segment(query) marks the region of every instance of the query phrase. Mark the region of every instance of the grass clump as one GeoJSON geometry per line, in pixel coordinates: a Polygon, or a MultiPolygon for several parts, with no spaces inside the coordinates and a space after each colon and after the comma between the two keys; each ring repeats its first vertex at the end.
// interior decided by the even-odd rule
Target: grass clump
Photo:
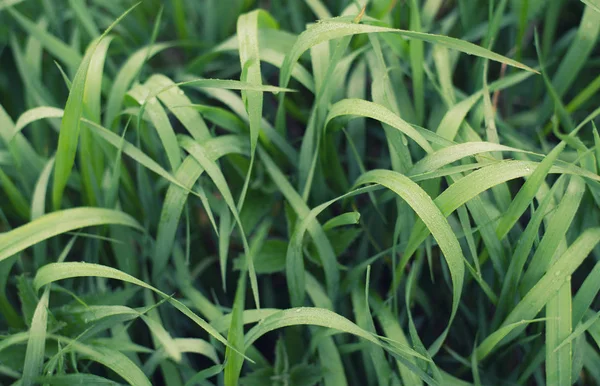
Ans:
{"type": "Polygon", "coordinates": [[[598,292],[600,288],[600,141],[597,122],[599,5],[596,1],[439,1],[435,0],[299,1],[114,1],[0,0],[0,384],[265,385],[600,385],[600,332],[598,292]]]}

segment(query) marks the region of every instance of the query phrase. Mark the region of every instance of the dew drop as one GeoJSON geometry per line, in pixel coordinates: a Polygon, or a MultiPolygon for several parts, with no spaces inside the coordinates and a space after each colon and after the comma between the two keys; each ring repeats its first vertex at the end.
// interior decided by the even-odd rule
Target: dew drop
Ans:
{"type": "Polygon", "coordinates": [[[301,312],[302,308],[302,307],[298,308],[294,311],[297,313],[301,312]]]}
{"type": "Polygon", "coordinates": [[[180,95],[184,95],[184,94],[183,90],[179,90],[178,93],[180,95]]]}
{"type": "Polygon", "coordinates": [[[560,276],[561,272],[560,271],[556,271],[555,274],[555,276],[558,276],[556,277],[560,276]]]}

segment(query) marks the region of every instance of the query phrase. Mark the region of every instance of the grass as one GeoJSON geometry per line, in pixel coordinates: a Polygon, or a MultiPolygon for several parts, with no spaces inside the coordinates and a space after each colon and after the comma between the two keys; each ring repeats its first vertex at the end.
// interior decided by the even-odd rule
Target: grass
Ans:
{"type": "Polygon", "coordinates": [[[169,1],[0,0],[0,385],[132,384],[199,385],[600,385],[600,137],[597,130],[599,80],[597,39],[600,32],[600,3],[595,0],[501,0],[485,2],[441,0],[169,1]]]}

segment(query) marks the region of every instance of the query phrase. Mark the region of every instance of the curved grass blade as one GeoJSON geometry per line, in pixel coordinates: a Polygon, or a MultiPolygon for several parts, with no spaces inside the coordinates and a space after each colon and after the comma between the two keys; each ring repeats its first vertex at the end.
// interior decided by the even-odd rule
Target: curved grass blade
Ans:
{"type": "Polygon", "coordinates": [[[511,332],[516,328],[526,326],[532,323],[542,322],[547,320],[547,318],[537,318],[539,319],[523,320],[505,325],[495,331],[486,338],[474,351],[473,355],[477,355],[479,361],[481,360],[480,356],[486,356],[495,349],[496,346],[511,332]]]}
{"type": "Polygon", "coordinates": [[[62,118],[64,113],[62,109],[46,106],[40,106],[26,111],[20,116],[15,124],[14,130],[9,139],[9,143],[13,139],[16,134],[20,132],[28,125],[38,120],[50,118],[62,118]]]}
{"type": "Polygon", "coordinates": [[[0,234],[0,260],[3,260],[39,242],[54,236],[80,228],[89,226],[111,224],[128,226],[144,232],[144,229],[137,221],[130,216],[122,212],[108,209],[79,207],[81,208],[68,209],[44,215],[20,227],[4,233],[0,234]]]}
{"type": "Polygon", "coordinates": [[[449,322],[443,333],[436,341],[430,350],[432,356],[438,351],[447,335],[459,305],[464,279],[464,257],[456,236],[450,227],[443,213],[429,196],[415,183],[407,177],[395,172],[383,170],[374,170],[364,174],[355,182],[355,186],[371,183],[381,185],[393,191],[403,199],[415,212],[431,232],[441,249],[450,271],[452,282],[452,310],[449,322]]]}
{"type": "Polygon", "coordinates": [[[34,384],[35,380],[42,372],[45,350],[46,333],[47,329],[48,309],[49,295],[50,289],[46,288],[35,310],[32,320],[30,329],[26,354],[24,362],[22,381],[23,386],[30,386],[34,384]]]}
{"type": "Polygon", "coordinates": [[[174,46],[176,43],[157,43],[140,49],[131,55],[123,65],[114,80],[113,85],[108,96],[106,104],[106,109],[103,122],[105,127],[111,129],[122,105],[126,93],[131,84],[137,76],[139,72],[146,60],[166,49],[174,46]]]}
{"type": "Polygon", "coordinates": [[[190,310],[187,306],[161,291],[138,279],[113,268],[107,266],[77,262],[70,262],[66,263],[51,263],[39,269],[35,276],[33,284],[36,290],[47,284],[70,278],[85,277],[103,277],[127,282],[150,290],[156,293],[193,321],[199,326],[224,345],[230,347],[226,339],[215,329],[209,324],[190,310]]]}
{"type": "MultiPolygon", "coordinates": [[[[167,89],[167,91],[159,93],[157,97],[183,125],[195,140],[202,143],[210,139],[211,135],[205,122],[199,113],[191,108],[182,107],[174,109],[174,106],[182,106],[191,104],[191,100],[186,95],[172,79],[160,74],[154,74],[148,80],[144,86],[153,91],[167,89]]],[[[150,91],[148,94],[152,94],[150,91]]]]}
{"type": "Polygon", "coordinates": [[[257,308],[260,308],[258,286],[256,273],[254,268],[253,257],[249,247],[238,211],[236,207],[230,190],[221,171],[218,167],[215,162],[210,159],[204,147],[190,138],[185,136],[180,136],[180,143],[187,152],[194,157],[210,177],[217,188],[223,197],[227,205],[231,211],[238,226],[242,239],[252,289],[255,303],[257,308]]]}
{"type": "Polygon", "coordinates": [[[346,318],[329,310],[315,307],[300,307],[279,311],[269,316],[262,320],[262,322],[251,329],[245,336],[245,346],[248,347],[265,334],[274,330],[285,327],[299,325],[314,325],[329,328],[357,336],[386,349],[388,351],[398,354],[403,357],[415,357],[427,360],[409,347],[397,344],[398,349],[394,348],[382,343],[375,335],[361,328],[346,318]]]}
{"type": "Polygon", "coordinates": [[[323,230],[327,231],[334,228],[342,226],[359,224],[360,220],[360,212],[347,212],[349,213],[344,213],[333,218],[327,221],[323,226],[323,230]]]}
{"type": "Polygon", "coordinates": [[[347,115],[351,115],[365,117],[374,119],[393,127],[405,134],[412,139],[424,149],[427,153],[432,153],[433,149],[426,139],[410,125],[384,106],[364,100],[358,99],[345,99],[336,103],[330,108],[329,113],[325,121],[325,127],[334,118],[347,115]]]}
{"type": "MultiPolygon", "coordinates": [[[[357,189],[322,204],[312,209],[304,216],[298,216],[301,220],[296,226],[287,249],[286,258],[286,275],[290,296],[290,301],[293,306],[300,306],[304,304],[304,297],[306,289],[305,280],[305,272],[302,247],[305,234],[307,230],[311,233],[311,227],[315,226],[317,216],[324,210],[332,204],[338,201],[358,194],[373,191],[372,186],[367,188],[357,189]]],[[[332,263],[336,263],[335,258],[331,261],[321,260],[326,273],[337,270],[337,263],[334,267],[332,263]]],[[[314,236],[315,230],[311,234],[318,250],[327,250],[327,246],[323,240],[314,236]]]]}
{"type": "Polygon", "coordinates": [[[106,347],[87,345],[65,337],[52,335],[52,337],[61,343],[65,343],[67,348],[76,352],[80,355],[99,363],[107,367],[116,373],[132,385],[146,385],[150,386],[151,384],[140,368],[126,356],[120,352],[106,347]]]}
{"type": "Polygon", "coordinates": [[[129,9],[123,14],[110,26],[105,31],[101,36],[90,45],[78,69],[73,82],[73,86],[70,91],[65,108],[65,112],[62,120],[56,155],[56,161],[53,182],[52,202],[55,210],[59,209],[61,204],[63,192],[65,188],[74,163],[77,150],[77,145],[80,128],[80,120],[83,115],[84,98],[88,72],[92,58],[99,43],[110,31],[121,20],[139,4],[139,3],[129,9]]]}
{"type": "Polygon", "coordinates": [[[467,157],[493,151],[520,152],[527,152],[517,148],[487,142],[467,142],[445,147],[433,153],[427,155],[412,166],[409,172],[412,176],[437,170],[449,164],[467,157]]]}
{"type": "MultiPolygon", "coordinates": [[[[165,267],[174,243],[177,228],[181,214],[188,196],[188,192],[204,171],[201,165],[191,156],[185,159],[174,177],[188,190],[183,189],[176,185],[171,185],[167,191],[160,217],[157,234],[155,252],[153,257],[155,264],[155,270],[153,271],[156,275],[161,273],[165,267]]],[[[205,148],[210,159],[214,161],[227,154],[235,153],[244,155],[248,155],[248,150],[247,141],[241,137],[233,136],[221,136],[205,143],[205,148]]]]}
{"type": "Polygon", "coordinates": [[[352,35],[367,33],[395,33],[405,38],[419,40],[448,47],[468,54],[478,56],[503,63],[532,72],[537,73],[532,68],[476,45],[465,41],[445,36],[376,26],[364,24],[359,24],[329,20],[312,25],[299,36],[296,42],[287,56],[281,70],[280,79],[280,85],[285,88],[289,81],[292,67],[303,53],[311,47],[317,44],[334,39],[352,35]]]}

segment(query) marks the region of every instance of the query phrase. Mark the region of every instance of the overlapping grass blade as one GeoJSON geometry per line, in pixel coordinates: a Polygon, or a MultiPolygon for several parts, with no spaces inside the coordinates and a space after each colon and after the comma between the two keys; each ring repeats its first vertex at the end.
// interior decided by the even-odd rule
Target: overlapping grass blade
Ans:
{"type": "Polygon", "coordinates": [[[80,127],[80,120],[83,115],[84,98],[88,72],[93,57],[96,49],[101,40],[106,36],[115,25],[137,6],[136,4],[119,17],[113,24],[106,29],[102,35],[91,44],[80,64],[74,79],[65,108],[65,112],[62,120],[56,156],[55,171],[53,177],[53,183],[52,200],[55,211],[60,208],[63,193],[73,166],[76,154],[80,127]]]}
{"type": "Polygon", "coordinates": [[[54,236],[80,228],[89,226],[111,224],[127,226],[143,231],[143,227],[134,219],[130,216],[120,211],[98,208],[94,208],[78,207],[80,208],[68,209],[44,215],[29,223],[13,230],[0,234],[0,241],[3,245],[0,248],[0,260],[3,260],[39,242],[54,236]]]}

